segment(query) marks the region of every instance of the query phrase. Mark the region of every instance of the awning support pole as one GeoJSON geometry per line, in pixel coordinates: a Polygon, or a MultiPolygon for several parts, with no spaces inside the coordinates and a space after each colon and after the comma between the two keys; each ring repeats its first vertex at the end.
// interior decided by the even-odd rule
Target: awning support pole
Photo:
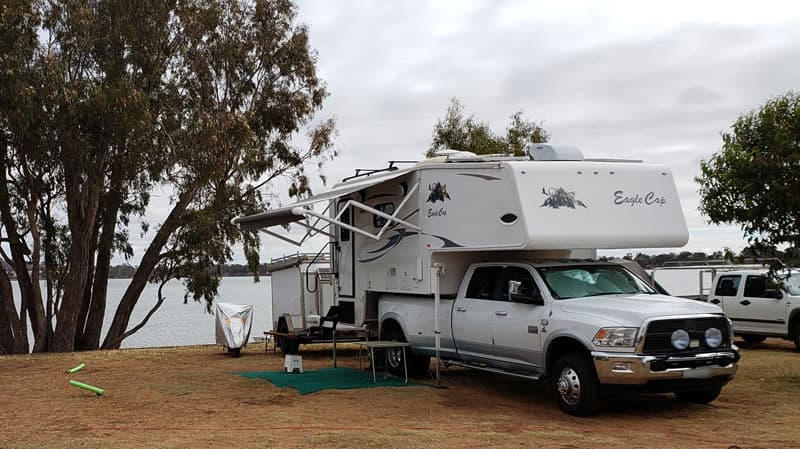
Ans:
{"type": "Polygon", "coordinates": [[[441,386],[440,381],[440,369],[441,359],[440,357],[441,345],[440,316],[440,303],[441,299],[440,294],[440,278],[444,270],[444,264],[437,262],[432,265],[434,272],[433,280],[434,296],[434,328],[435,342],[436,364],[435,370],[436,382],[437,387],[441,386]]]}

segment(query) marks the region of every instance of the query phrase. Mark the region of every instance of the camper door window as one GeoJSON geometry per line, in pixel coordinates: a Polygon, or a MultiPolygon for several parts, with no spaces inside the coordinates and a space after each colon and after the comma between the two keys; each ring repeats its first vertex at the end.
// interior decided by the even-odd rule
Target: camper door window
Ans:
{"type": "MultiPolygon", "coordinates": [[[[342,222],[349,225],[352,224],[351,215],[352,217],[352,208],[348,208],[342,215],[340,219],[342,222]]],[[[339,228],[339,234],[341,242],[346,242],[350,240],[350,230],[340,227],[339,228]]],[[[338,203],[339,210],[345,206],[347,200],[343,200],[338,203]]]]}
{"type": "Polygon", "coordinates": [[[568,299],[595,296],[624,294],[628,295],[640,293],[655,294],[656,292],[642,281],[621,266],[601,265],[574,266],[546,267],[537,268],[555,299],[568,299]]]}

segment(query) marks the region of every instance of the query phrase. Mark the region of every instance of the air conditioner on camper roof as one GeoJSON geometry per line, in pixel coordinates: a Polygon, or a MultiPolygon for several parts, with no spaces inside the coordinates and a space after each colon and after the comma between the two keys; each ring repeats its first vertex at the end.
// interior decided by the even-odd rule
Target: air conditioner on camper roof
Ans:
{"type": "Polygon", "coordinates": [[[575,161],[584,160],[584,157],[582,153],[577,147],[561,145],[539,144],[533,144],[528,148],[528,153],[531,159],[539,161],[575,161]]]}

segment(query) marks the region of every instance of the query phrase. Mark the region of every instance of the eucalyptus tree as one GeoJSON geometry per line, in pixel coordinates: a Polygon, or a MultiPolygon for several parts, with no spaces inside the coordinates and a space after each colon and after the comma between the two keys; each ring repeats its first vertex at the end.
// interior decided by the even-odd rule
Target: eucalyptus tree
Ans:
{"type": "MultiPolygon", "coordinates": [[[[34,266],[25,280],[26,269],[43,261],[48,295],[41,314],[34,313],[44,330],[34,329],[37,350],[63,351],[98,348],[117,348],[127,336],[140,329],[163,302],[162,289],[143,322],[132,324],[129,319],[148,282],[166,283],[171,279],[183,279],[190,297],[211,304],[221,276],[220,265],[232,258],[232,245],[242,242],[250,266],[257,269],[259,240],[255,234],[241,232],[229,222],[235,216],[262,208],[277,179],[286,179],[291,195],[303,195],[309,186],[304,167],[312,162],[320,165],[333,156],[334,121],[314,121],[327,92],[316,70],[316,54],[309,48],[307,27],[296,23],[296,8],[289,0],[208,2],[196,0],[151,0],[132,4],[122,0],[32,2],[7,16],[3,8],[3,38],[11,38],[5,27],[11,23],[25,29],[30,45],[29,58],[19,57],[16,63],[30,73],[15,90],[38,92],[31,101],[39,126],[22,129],[19,111],[7,106],[2,111],[5,186],[9,205],[2,218],[8,258],[21,287],[34,290],[23,303],[23,309],[43,304],[34,266]],[[114,255],[134,256],[129,240],[131,231],[151,237],[136,270],[117,307],[105,338],[100,335],[105,314],[109,265],[114,255]],[[164,220],[151,228],[142,217],[155,190],[170,196],[170,208],[164,220]],[[34,156],[37,162],[29,177],[20,176],[19,161],[34,156]],[[36,180],[31,187],[20,188],[26,178],[36,180]],[[305,130],[304,147],[294,144],[305,130]]],[[[14,104],[14,90],[4,88],[2,101],[14,104]]]]}
{"type": "Polygon", "coordinates": [[[429,157],[434,155],[437,151],[449,149],[468,151],[478,154],[506,154],[523,155],[525,149],[529,144],[547,142],[550,136],[540,123],[526,119],[522,111],[515,112],[511,117],[505,136],[495,134],[491,129],[488,123],[477,120],[474,115],[466,116],[463,104],[457,98],[452,98],[444,117],[438,120],[434,127],[432,143],[427,153],[429,157]]]}
{"type": "Polygon", "coordinates": [[[731,131],[722,135],[723,144],[721,149],[708,160],[701,163],[701,175],[696,180],[700,187],[700,209],[712,223],[739,223],[746,238],[756,247],[774,248],[785,245],[793,247],[787,254],[795,257],[800,244],[800,93],[788,92],[771,99],[757,109],[741,115],[733,124],[731,131]]]}

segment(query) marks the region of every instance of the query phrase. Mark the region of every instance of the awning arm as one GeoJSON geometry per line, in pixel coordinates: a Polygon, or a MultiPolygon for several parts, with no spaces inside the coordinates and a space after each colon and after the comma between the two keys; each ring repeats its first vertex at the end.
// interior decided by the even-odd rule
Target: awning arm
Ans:
{"type": "Polygon", "coordinates": [[[386,213],[351,199],[346,202],[344,207],[339,212],[336,216],[332,218],[312,210],[299,207],[292,210],[293,215],[301,215],[312,216],[361,235],[375,240],[379,240],[387,229],[390,223],[397,223],[408,227],[419,232],[420,227],[397,217],[405,206],[408,201],[419,188],[419,181],[407,192],[406,196],[392,215],[386,213]],[[372,214],[386,219],[387,221],[378,233],[374,234],[341,221],[341,217],[346,210],[351,206],[363,210],[372,214]]]}
{"type": "MultiPolygon", "coordinates": [[[[306,228],[307,230],[301,239],[295,240],[289,237],[270,231],[268,227],[259,229],[266,234],[300,247],[307,239],[321,233],[329,237],[333,237],[333,235],[325,230],[325,228],[331,225],[327,224],[321,228],[317,228],[317,224],[322,220],[318,218],[313,224],[308,223],[304,223],[300,221],[296,222],[297,224],[306,228]]],[[[330,207],[330,203],[323,211],[322,214],[326,213],[330,207]]],[[[294,213],[297,211],[293,210],[291,211],[296,215],[307,215],[304,213],[294,213]]]]}

